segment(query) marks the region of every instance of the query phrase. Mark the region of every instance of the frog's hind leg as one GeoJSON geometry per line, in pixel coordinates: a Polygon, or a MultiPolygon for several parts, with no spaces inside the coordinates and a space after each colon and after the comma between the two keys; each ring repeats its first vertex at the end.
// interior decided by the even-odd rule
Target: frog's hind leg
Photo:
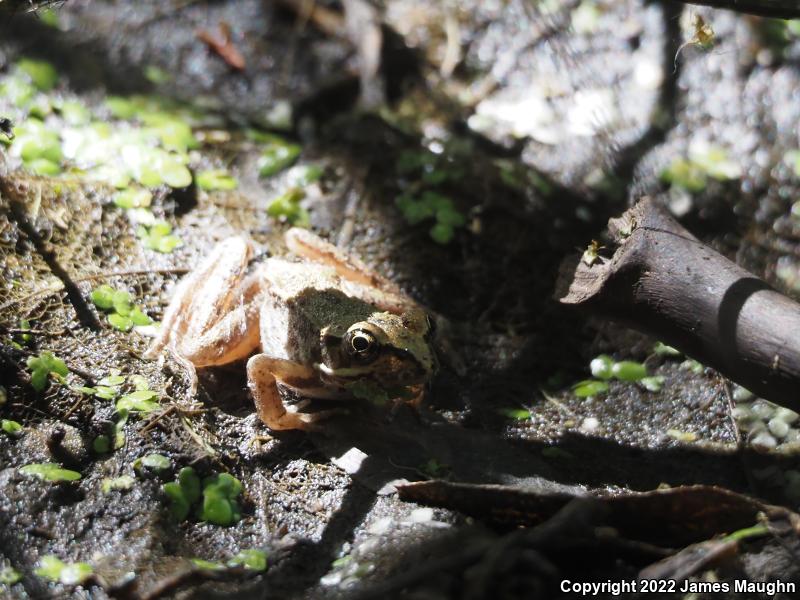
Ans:
{"type": "Polygon", "coordinates": [[[343,279],[367,286],[399,291],[394,284],[371,269],[359,259],[327,241],[306,229],[295,227],[288,230],[285,234],[285,240],[289,249],[294,253],[310,260],[332,266],[343,279]]]}
{"type": "Polygon", "coordinates": [[[272,430],[311,429],[314,423],[340,411],[330,410],[307,413],[290,412],[286,408],[281,397],[277,384],[285,385],[296,390],[301,394],[305,391],[319,398],[324,392],[316,372],[311,368],[288,360],[272,358],[264,354],[257,354],[249,359],[247,365],[248,381],[259,417],[272,430]]]}
{"type": "Polygon", "coordinates": [[[145,354],[146,358],[155,358],[163,348],[168,347],[189,372],[193,392],[197,382],[193,368],[225,363],[247,356],[258,344],[258,322],[257,295],[260,290],[258,277],[252,276],[242,281],[252,252],[249,241],[237,237],[220,242],[198,267],[178,284],[169,305],[165,311],[160,333],[145,354]]]}
{"type": "Polygon", "coordinates": [[[400,314],[411,308],[418,308],[417,304],[405,296],[397,285],[376,272],[356,257],[305,229],[299,228],[291,228],[284,234],[288,248],[297,255],[332,267],[341,278],[352,284],[347,290],[350,294],[390,312],[400,314]]]}

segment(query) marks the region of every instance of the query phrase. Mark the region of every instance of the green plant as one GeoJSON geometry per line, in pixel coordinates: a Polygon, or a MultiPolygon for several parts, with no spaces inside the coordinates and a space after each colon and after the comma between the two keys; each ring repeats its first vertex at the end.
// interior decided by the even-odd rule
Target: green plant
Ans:
{"type": "Polygon", "coordinates": [[[135,326],[142,326],[151,324],[152,320],[137,306],[133,304],[130,293],[124,290],[116,290],[108,284],[102,284],[91,292],[90,297],[95,306],[106,313],[108,322],[117,330],[127,332],[135,326]]]}
{"type": "Polygon", "coordinates": [[[69,371],[64,361],[57,357],[52,352],[46,351],[42,351],[38,357],[29,357],[26,362],[31,374],[30,384],[37,391],[42,391],[48,386],[48,380],[51,375],[61,383],[63,383],[69,371]]]}
{"type": "Polygon", "coordinates": [[[20,435],[23,429],[22,425],[16,421],[12,420],[2,419],[0,422],[0,429],[9,436],[16,437],[20,435]]]}
{"type": "Polygon", "coordinates": [[[11,566],[0,567],[0,585],[11,586],[19,582],[22,578],[22,574],[11,566]]]}
{"type": "Polygon", "coordinates": [[[309,215],[305,208],[302,207],[300,203],[305,197],[305,191],[299,187],[292,187],[282,194],[270,202],[267,208],[267,214],[272,217],[286,220],[289,224],[301,227],[308,227],[309,223],[309,215]]]}
{"type": "Polygon", "coordinates": [[[233,190],[238,187],[238,181],[227,171],[223,169],[216,169],[199,172],[196,176],[196,182],[199,188],[208,191],[217,191],[221,190],[226,191],[233,190]]]}
{"type": "Polygon", "coordinates": [[[164,220],[157,220],[150,226],[144,225],[140,225],[137,230],[137,235],[146,248],[162,253],[171,253],[174,249],[183,245],[182,239],[172,233],[172,226],[164,220]]]}
{"type": "Polygon", "coordinates": [[[52,581],[59,582],[65,585],[77,585],[84,582],[94,574],[91,565],[82,562],[74,563],[65,563],[55,556],[51,555],[47,555],[42,557],[39,563],[39,567],[34,571],[36,574],[52,581]]]}
{"type": "Polygon", "coordinates": [[[242,488],[241,482],[230,474],[222,473],[208,478],[203,481],[203,501],[199,516],[201,520],[224,526],[232,525],[240,520],[241,514],[236,498],[240,495],[242,488]]]}
{"type": "Polygon", "coordinates": [[[35,463],[20,467],[19,471],[24,474],[34,476],[45,481],[54,482],[75,481],[81,479],[81,473],[63,468],[59,465],[54,463],[35,463]]]}

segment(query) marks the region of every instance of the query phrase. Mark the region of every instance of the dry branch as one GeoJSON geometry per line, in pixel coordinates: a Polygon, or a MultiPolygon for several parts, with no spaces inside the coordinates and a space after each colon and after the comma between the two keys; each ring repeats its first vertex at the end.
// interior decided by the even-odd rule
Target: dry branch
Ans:
{"type": "Polygon", "coordinates": [[[775,291],[766,283],[699,241],[663,210],[646,197],[619,218],[609,220],[609,233],[617,248],[611,260],[599,260],[590,265],[580,258],[565,261],[556,293],[562,303],[584,308],[594,315],[621,321],[639,330],[649,333],[719,371],[758,395],[800,411],[800,304],[775,291]]]}

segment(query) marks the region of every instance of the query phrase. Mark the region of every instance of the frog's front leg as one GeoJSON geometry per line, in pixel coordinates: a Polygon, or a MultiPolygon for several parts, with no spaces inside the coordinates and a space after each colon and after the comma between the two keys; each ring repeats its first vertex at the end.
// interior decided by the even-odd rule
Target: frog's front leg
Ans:
{"type": "Polygon", "coordinates": [[[252,393],[259,418],[272,430],[309,429],[314,422],[329,415],[333,411],[323,411],[311,414],[289,412],[284,405],[277,384],[279,383],[315,398],[327,395],[315,370],[310,367],[284,359],[272,358],[264,354],[257,354],[250,358],[247,364],[248,384],[252,393]]]}

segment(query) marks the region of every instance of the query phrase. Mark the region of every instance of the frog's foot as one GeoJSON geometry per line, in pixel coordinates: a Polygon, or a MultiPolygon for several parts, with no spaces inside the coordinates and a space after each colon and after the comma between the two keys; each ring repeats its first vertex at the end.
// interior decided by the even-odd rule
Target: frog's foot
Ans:
{"type": "MultiPolygon", "coordinates": [[[[277,383],[319,398],[320,394],[315,393],[320,387],[320,381],[315,371],[311,368],[288,360],[271,358],[263,354],[257,354],[249,359],[247,365],[248,381],[259,417],[270,429],[277,430],[299,429],[308,430],[314,428],[314,424],[341,411],[328,410],[311,413],[303,413],[288,411],[282,400],[277,383]]],[[[301,408],[302,404],[291,408],[301,408]]]]}

